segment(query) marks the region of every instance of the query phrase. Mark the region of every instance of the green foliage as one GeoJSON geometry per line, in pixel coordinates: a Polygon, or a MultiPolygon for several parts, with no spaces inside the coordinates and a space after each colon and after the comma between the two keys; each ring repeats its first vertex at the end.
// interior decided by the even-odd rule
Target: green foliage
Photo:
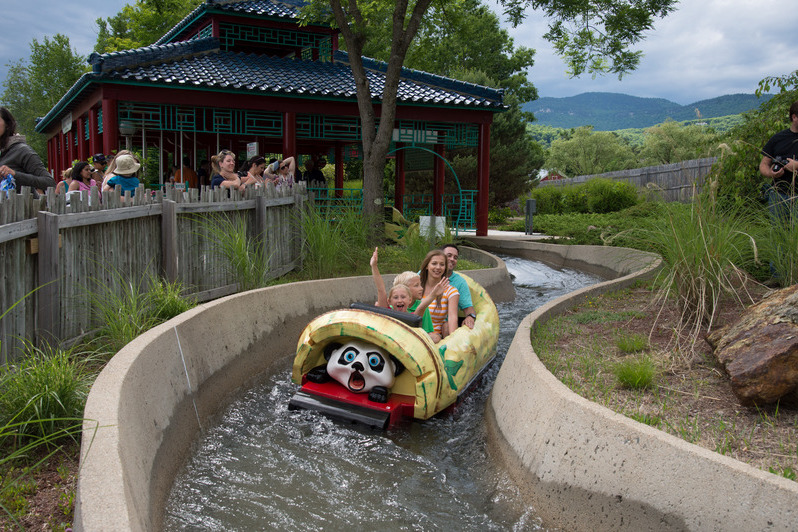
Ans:
{"type": "Polygon", "coordinates": [[[712,131],[702,126],[696,125],[687,125],[683,126],[673,121],[669,120],[657,126],[647,129],[643,146],[640,153],[643,163],[653,166],[712,156],[712,150],[717,144],[717,135],[712,131]]]}
{"type": "Polygon", "coordinates": [[[17,438],[46,438],[51,444],[56,437],[62,437],[70,433],[70,429],[81,419],[86,397],[94,375],[86,369],[86,360],[93,357],[71,350],[64,350],[47,346],[39,349],[29,342],[25,344],[24,353],[20,360],[0,367],[0,426],[7,428],[14,426],[13,435],[17,438]]]}
{"type": "Polygon", "coordinates": [[[46,137],[35,132],[36,119],[44,116],[52,108],[87,69],[84,57],[78,54],[70,45],[69,38],[61,34],[55,34],[52,38],[44,37],[41,42],[34,38],[30,44],[30,57],[26,60],[21,59],[10,64],[7,76],[3,83],[4,91],[0,100],[11,111],[18,123],[18,131],[26,136],[27,143],[46,161],[46,137]]]}
{"type": "Polygon", "coordinates": [[[618,382],[621,387],[636,390],[650,388],[654,383],[657,373],[656,365],[647,357],[646,358],[628,359],[622,361],[614,365],[613,372],[618,382]]]}
{"type": "MultiPolygon", "coordinates": [[[[583,73],[611,73],[620,76],[636,68],[639,63],[641,51],[631,51],[630,47],[638,43],[646,31],[652,29],[655,18],[663,18],[675,9],[674,0],[595,0],[597,1],[536,2],[532,5],[543,12],[550,21],[549,30],[544,36],[567,62],[569,75],[577,76],[583,73]]],[[[525,9],[531,4],[526,0],[502,0],[505,13],[515,26],[525,18],[525,9]]]]}
{"type": "Polygon", "coordinates": [[[304,273],[312,279],[334,277],[340,273],[354,271],[361,264],[368,264],[369,251],[368,246],[369,238],[368,229],[370,225],[364,221],[360,212],[352,209],[334,211],[330,209],[324,211],[314,208],[304,210],[297,222],[301,224],[304,237],[303,248],[304,252],[303,261],[304,273]]]}
{"type": "Polygon", "coordinates": [[[630,145],[618,136],[609,132],[594,132],[590,126],[577,128],[570,139],[558,139],[553,142],[545,163],[546,168],[559,174],[568,177],[599,174],[611,171],[633,168],[637,165],[637,159],[630,145]]]}
{"type": "Polygon", "coordinates": [[[99,53],[105,53],[136,48],[153,44],[203,1],[201,0],[140,0],[130,5],[125,5],[119,13],[112,17],[95,19],[98,27],[98,38],[93,51],[99,53]]]}
{"type": "Polygon", "coordinates": [[[619,211],[638,204],[638,192],[634,185],[624,182],[601,178],[595,178],[586,182],[584,186],[585,194],[587,201],[587,212],[598,213],[606,213],[619,211]]]}
{"type": "Polygon", "coordinates": [[[717,162],[713,168],[713,175],[718,181],[718,198],[722,203],[739,207],[743,207],[762,199],[761,186],[767,180],[758,172],[758,166],[762,157],[761,150],[772,135],[789,125],[788,109],[792,103],[798,99],[798,70],[791,74],[779,77],[766,78],[760,82],[759,95],[775,86],[779,87],[780,91],[756,110],[744,115],[744,122],[730,131],[721,147],[722,151],[717,162]]]}
{"type": "MultiPolygon", "coordinates": [[[[628,183],[602,178],[594,178],[584,183],[574,185],[537,187],[530,192],[529,197],[536,199],[536,209],[538,214],[591,213],[606,213],[619,211],[636,205],[639,201],[638,193],[635,187],[628,183]]],[[[526,201],[524,196],[521,201],[526,201]]]]}
{"type": "Polygon", "coordinates": [[[100,324],[92,343],[99,351],[111,356],[139,335],[158,324],[194,306],[194,300],[181,298],[182,286],[178,283],[172,284],[154,277],[146,277],[133,282],[118,270],[112,269],[109,271],[112,281],[108,284],[96,282],[87,298],[91,308],[93,323],[100,324]]]}
{"type": "Polygon", "coordinates": [[[793,193],[792,197],[779,206],[779,217],[774,216],[763,209],[757,210],[756,239],[758,249],[762,262],[768,265],[769,269],[767,276],[771,276],[780,286],[786,287],[798,283],[798,205],[796,205],[796,197],[793,193]]]}
{"type": "MultiPolygon", "coordinates": [[[[663,262],[660,278],[662,283],[659,296],[662,300],[674,296],[678,299],[679,306],[683,311],[680,317],[680,328],[685,330],[690,353],[703,327],[711,328],[720,297],[726,294],[737,294],[746,269],[750,268],[756,258],[754,242],[748,230],[752,225],[752,216],[743,211],[724,209],[718,206],[710,194],[698,196],[691,205],[669,204],[664,219],[656,224],[654,228],[639,234],[643,243],[661,256],[663,262]]],[[[692,362],[690,357],[683,362],[692,362]]]]}
{"type": "Polygon", "coordinates": [[[508,218],[513,216],[516,214],[511,208],[507,207],[500,208],[494,207],[490,207],[488,215],[488,221],[489,225],[500,225],[505,223],[508,218]]]}
{"type": "Polygon", "coordinates": [[[621,334],[616,339],[616,347],[623,353],[635,353],[647,350],[649,347],[649,343],[647,337],[637,333],[631,334],[621,334]]]}
{"type": "Polygon", "coordinates": [[[270,256],[266,253],[264,241],[249,234],[246,219],[237,213],[218,213],[205,218],[197,218],[199,226],[199,234],[210,242],[213,253],[224,259],[227,271],[234,277],[241,291],[246,291],[266,286],[270,276],[270,256]]]}
{"type": "Polygon", "coordinates": [[[557,214],[562,214],[565,210],[565,205],[564,192],[567,187],[553,186],[547,186],[545,187],[537,187],[530,192],[529,197],[536,200],[536,215],[557,214]]]}
{"type": "Polygon", "coordinates": [[[649,249],[651,248],[641,245],[641,233],[652,226],[660,217],[655,209],[651,210],[648,216],[642,214],[634,208],[626,210],[607,214],[578,213],[559,215],[534,215],[534,231],[558,237],[557,243],[570,244],[623,246],[649,249]]]}

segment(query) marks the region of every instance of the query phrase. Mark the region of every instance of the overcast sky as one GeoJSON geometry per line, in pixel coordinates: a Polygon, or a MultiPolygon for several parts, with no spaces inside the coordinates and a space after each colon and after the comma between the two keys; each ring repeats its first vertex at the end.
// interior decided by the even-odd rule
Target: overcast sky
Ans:
{"type": "MultiPolygon", "coordinates": [[[[673,14],[658,23],[639,47],[644,53],[640,68],[619,81],[614,76],[567,78],[563,61],[551,52],[551,46],[540,38],[546,31],[546,19],[531,11],[524,26],[509,30],[516,44],[536,49],[536,63],[528,74],[542,96],[559,97],[588,92],[621,92],[635,96],[665,98],[681,104],[685,104],[726,94],[755,91],[759,80],[767,76],[788,74],[798,68],[794,60],[798,55],[798,32],[790,31],[789,16],[795,16],[796,0],[682,0],[673,14]]],[[[13,0],[14,8],[4,10],[6,32],[0,40],[0,80],[5,80],[8,62],[28,57],[31,39],[59,33],[66,34],[79,54],[89,55],[97,38],[96,18],[114,16],[128,0],[86,0],[65,2],[61,0],[13,0]]]]}

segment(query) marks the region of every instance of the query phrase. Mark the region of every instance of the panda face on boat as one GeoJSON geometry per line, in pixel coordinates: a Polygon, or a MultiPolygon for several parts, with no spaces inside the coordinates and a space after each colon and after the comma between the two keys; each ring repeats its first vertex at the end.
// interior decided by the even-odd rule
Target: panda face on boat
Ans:
{"type": "Polygon", "coordinates": [[[356,340],[352,340],[331,352],[327,365],[327,374],[353,393],[366,393],[377,387],[391,388],[395,380],[396,366],[391,358],[383,350],[372,344],[356,340]]]}

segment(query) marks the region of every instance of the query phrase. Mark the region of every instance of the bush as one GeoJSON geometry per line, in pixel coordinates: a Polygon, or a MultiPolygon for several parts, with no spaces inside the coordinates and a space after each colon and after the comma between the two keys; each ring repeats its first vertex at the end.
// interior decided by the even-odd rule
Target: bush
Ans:
{"type": "Polygon", "coordinates": [[[634,185],[624,182],[601,178],[595,178],[590,180],[585,184],[587,203],[587,212],[600,213],[616,212],[635,205],[639,202],[637,189],[634,185]]]}
{"type": "Polygon", "coordinates": [[[536,214],[561,214],[564,212],[563,187],[553,186],[539,187],[532,190],[530,194],[531,198],[536,200],[536,214]]]}
{"type": "Polygon", "coordinates": [[[589,213],[589,208],[587,189],[584,184],[578,185],[571,185],[563,188],[563,213],[589,213]]]}
{"type": "Polygon", "coordinates": [[[556,186],[537,187],[529,195],[537,201],[537,214],[600,213],[607,213],[616,212],[637,205],[640,201],[638,192],[635,186],[628,183],[604,178],[593,178],[585,183],[560,187],[556,186]]]}
{"type": "Polygon", "coordinates": [[[515,214],[511,208],[507,207],[499,208],[493,207],[489,210],[488,219],[488,223],[491,225],[501,225],[505,223],[507,219],[515,214]]]}

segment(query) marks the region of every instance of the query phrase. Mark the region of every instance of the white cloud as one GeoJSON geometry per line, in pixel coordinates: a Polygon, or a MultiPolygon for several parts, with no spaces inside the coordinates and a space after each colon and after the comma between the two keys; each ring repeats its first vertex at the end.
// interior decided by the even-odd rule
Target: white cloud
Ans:
{"type": "Polygon", "coordinates": [[[563,61],[553,54],[552,48],[542,37],[546,30],[546,22],[541,14],[530,12],[526,23],[521,27],[509,30],[516,44],[536,49],[536,63],[529,73],[541,96],[568,96],[591,91],[623,92],[637,96],[666,98],[684,104],[729,93],[754,91],[765,76],[786,74],[796,69],[794,59],[798,54],[798,34],[779,28],[777,22],[791,16],[795,6],[794,0],[761,0],[755,3],[748,0],[682,0],[671,15],[655,23],[654,29],[638,47],[644,54],[639,69],[625,76],[620,82],[614,76],[567,78],[563,61]]]}
{"type": "Polygon", "coordinates": [[[11,9],[4,10],[6,35],[0,42],[0,83],[5,80],[7,73],[6,64],[28,58],[30,54],[30,43],[34,38],[41,42],[45,36],[50,37],[58,33],[68,36],[72,47],[82,56],[91,53],[97,38],[96,18],[115,16],[130,0],[81,0],[81,2],[56,0],[28,0],[22,5],[16,5],[11,9]]]}

